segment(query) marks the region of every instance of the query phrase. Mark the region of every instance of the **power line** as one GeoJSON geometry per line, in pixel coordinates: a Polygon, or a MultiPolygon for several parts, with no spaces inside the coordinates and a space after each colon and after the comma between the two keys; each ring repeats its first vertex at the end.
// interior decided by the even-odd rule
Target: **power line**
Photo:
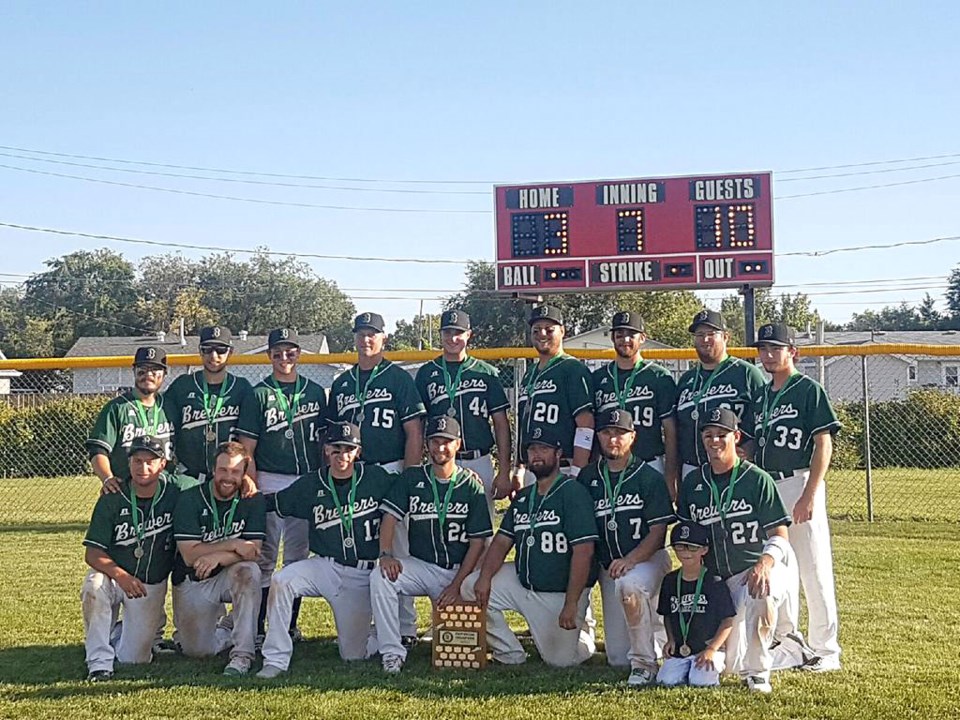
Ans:
{"type": "Polygon", "coordinates": [[[781,200],[844,193],[867,190],[887,188],[953,179],[960,177],[960,173],[942,176],[904,181],[882,184],[869,185],[838,189],[811,192],[788,195],[779,195],[774,197],[775,200],[781,200]]]}
{"type": "Polygon", "coordinates": [[[844,247],[824,250],[806,251],[800,251],[784,253],[777,253],[776,257],[820,257],[843,252],[848,252],[865,250],[884,249],[911,246],[920,246],[958,240],[960,236],[947,236],[921,241],[903,241],[894,243],[844,247]]]}
{"type": "Polygon", "coordinates": [[[793,169],[780,170],[774,171],[779,174],[791,174],[853,168],[874,166],[899,163],[918,162],[950,158],[960,158],[960,153],[955,153],[951,154],[945,154],[899,159],[882,160],[848,164],[833,165],[793,169]]]}
{"type": "Polygon", "coordinates": [[[911,171],[916,170],[955,165],[960,164],[960,160],[955,160],[946,162],[912,166],[878,169],[831,174],[825,174],[802,177],[778,178],[777,183],[808,181],[811,180],[840,178],[847,177],[911,171]]]}

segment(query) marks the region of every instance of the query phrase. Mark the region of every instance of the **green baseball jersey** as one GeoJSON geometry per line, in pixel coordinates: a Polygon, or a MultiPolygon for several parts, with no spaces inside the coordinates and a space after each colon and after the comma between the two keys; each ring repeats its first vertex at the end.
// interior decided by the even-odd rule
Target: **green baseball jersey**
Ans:
{"type": "Polygon", "coordinates": [[[676,384],[670,372],[658,364],[645,361],[631,381],[631,370],[623,370],[616,367],[614,360],[592,373],[593,403],[596,414],[616,407],[627,409],[632,413],[636,438],[633,448],[634,455],[648,461],[665,453],[662,429],[662,420],[673,415],[676,398],[676,384]]]}
{"type": "MultiPolygon", "coordinates": [[[[214,498],[210,480],[180,493],[174,514],[174,541],[196,541],[211,543],[237,538],[254,541],[264,539],[266,534],[265,502],[262,493],[246,498],[240,498],[236,505],[228,528],[227,523],[234,499],[222,500],[214,498]]],[[[173,584],[179,584],[186,577],[197,580],[193,570],[186,565],[181,555],[177,552],[173,574],[173,584]]],[[[217,568],[211,576],[220,572],[223,568],[217,568]]]]}
{"type": "Polygon", "coordinates": [[[203,370],[176,378],[164,394],[165,403],[175,425],[175,454],[178,464],[183,467],[185,473],[195,477],[212,477],[216,448],[220,443],[234,439],[243,400],[252,390],[250,383],[246,379],[228,373],[223,383],[204,387],[203,370]],[[207,439],[208,432],[212,430],[211,438],[207,439]]]}
{"type": "Polygon", "coordinates": [[[590,371],[578,360],[572,356],[562,353],[553,358],[545,369],[540,370],[536,362],[531,363],[522,380],[518,408],[520,423],[520,448],[524,447],[535,429],[549,427],[549,434],[560,437],[564,457],[573,457],[573,445],[576,428],[575,417],[582,412],[592,410],[590,371]]]}
{"type": "Polygon", "coordinates": [[[352,565],[361,560],[376,560],[379,556],[379,531],[382,514],[381,502],[398,477],[373,464],[357,462],[355,466],[356,488],[351,506],[350,500],[351,480],[333,481],[337,499],[332,495],[328,477],[318,471],[298,478],[293,484],[269,498],[269,508],[280,515],[305,519],[310,522],[309,543],[311,551],[317,555],[330,558],[342,564],[352,565]],[[342,520],[348,516],[352,505],[352,527],[346,527],[342,520]]]}
{"type": "Polygon", "coordinates": [[[382,508],[400,520],[409,519],[409,546],[411,555],[428,563],[449,569],[463,562],[471,539],[491,537],[493,533],[482,482],[472,470],[458,467],[452,488],[449,481],[436,481],[436,499],[430,475],[430,464],[406,469],[399,477],[384,500],[382,508]],[[440,508],[446,507],[446,512],[441,523],[437,500],[440,508]]]}
{"type": "Polygon", "coordinates": [[[143,583],[154,584],[164,581],[171,572],[174,559],[174,512],[181,491],[174,483],[161,476],[154,496],[149,498],[136,498],[138,521],[135,526],[130,500],[131,490],[129,481],[122,483],[120,492],[101,495],[95,505],[83,545],[103,550],[117,565],[143,583]],[[138,558],[135,550],[139,546],[142,550],[142,556],[138,558]]]}
{"type": "Polygon", "coordinates": [[[539,496],[536,483],[519,491],[504,516],[497,533],[515,542],[516,550],[514,562],[521,584],[528,589],[545,592],[566,592],[568,586],[572,548],[581,543],[596,542],[598,538],[590,495],[579,482],[560,474],[544,496],[539,496]]]}
{"type": "Polygon", "coordinates": [[[762,372],[756,365],[731,356],[727,358],[713,371],[706,371],[698,364],[683,374],[678,383],[675,413],[677,419],[679,452],[683,463],[698,466],[707,460],[700,436],[703,423],[715,407],[724,407],[735,411],[741,423],[741,428],[748,437],[752,432],[752,411],[753,397],[765,382],[762,372]]]}
{"type": "Polygon", "coordinates": [[[809,468],[814,449],[813,440],[816,435],[826,432],[835,433],[842,427],[823,388],[813,379],[801,373],[795,373],[778,392],[768,383],[755,396],[753,410],[755,423],[754,434],[756,441],[756,461],[765,471],[790,473],[796,469],[809,468]]]}
{"type": "Polygon", "coordinates": [[[403,424],[407,421],[425,415],[425,409],[412,378],[404,369],[388,360],[383,360],[371,371],[362,371],[356,365],[336,378],[331,386],[328,418],[332,421],[349,421],[360,427],[365,462],[381,464],[404,459],[406,434],[403,424]]]}
{"type": "Polygon", "coordinates": [[[509,405],[498,371],[492,365],[476,358],[468,357],[461,363],[453,362],[444,363],[442,357],[421,366],[416,375],[415,384],[429,417],[449,414],[451,404],[449,386],[456,384],[453,403],[453,412],[462,429],[462,451],[479,450],[481,455],[489,453],[495,442],[491,429],[490,416],[507,409],[509,405]]]}
{"type": "Polygon", "coordinates": [[[636,461],[622,472],[608,471],[610,486],[609,493],[602,474],[607,462],[601,461],[589,464],[580,474],[578,480],[586,488],[592,499],[597,532],[599,536],[597,551],[600,564],[606,569],[613,560],[625,557],[647,536],[652,526],[670,524],[674,519],[673,506],[662,474],[646,463],[636,461]]]}
{"type": "Polygon", "coordinates": [[[320,468],[322,455],[320,443],[325,425],[326,392],[322,386],[300,375],[295,382],[278,382],[270,375],[257,383],[243,401],[236,430],[236,435],[256,439],[255,460],[258,471],[290,475],[303,475],[320,468]],[[288,410],[293,416],[292,428],[288,418],[288,410]]]}
{"type": "Polygon", "coordinates": [[[784,507],[771,475],[751,463],[743,460],[732,493],[729,489],[731,473],[715,476],[708,463],[691,471],[684,477],[677,497],[677,515],[679,519],[696,522],[707,528],[710,533],[710,551],[705,558],[705,564],[712,573],[727,578],[751,567],[759,560],[767,537],[766,531],[777,526],[789,526],[792,521],[784,507]],[[711,487],[712,480],[722,507],[729,506],[724,519],[721,515],[711,487]]]}
{"type": "Polygon", "coordinates": [[[100,412],[89,437],[85,442],[90,455],[103,454],[108,455],[113,475],[122,479],[130,479],[128,450],[135,437],[147,435],[153,436],[165,442],[168,461],[173,458],[174,425],[172,414],[168,414],[163,395],[158,395],[152,407],[144,407],[133,390],[124,392],[106,403],[100,412]]]}

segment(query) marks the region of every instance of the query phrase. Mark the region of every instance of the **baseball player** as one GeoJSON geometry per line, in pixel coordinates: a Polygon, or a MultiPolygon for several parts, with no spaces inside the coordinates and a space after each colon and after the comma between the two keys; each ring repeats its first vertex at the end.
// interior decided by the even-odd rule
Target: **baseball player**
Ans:
{"type": "MultiPolygon", "coordinates": [[[[538,354],[538,361],[532,364],[523,377],[518,405],[520,446],[525,448],[538,428],[559,438],[562,450],[561,471],[575,478],[588,462],[594,438],[590,372],[580,361],[564,352],[562,342],[564,335],[563,317],[558,308],[542,305],[533,310],[529,319],[532,344],[538,354]]],[[[531,483],[535,476],[527,471],[524,482],[531,483]]]]}
{"type": "MultiPolygon", "coordinates": [[[[322,386],[298,374],[297,366],[301,351],[297,330],[289,328],[278,328],[269,332],[267,353],[272,364],[272,373],[256,384],[243,403],[236,431],[239,440],[252,458],[250,473],[262,493],[275,493],[289,486],[300,476],[317,470],[321,464],[321,442],[325,426],[326,394],[322,386]]],[[[309,554],[308,525],[303,519],[269,514],[266,520],[266,533],[259,559],[262,596],[258,621],[258,643],[262,640],[269,587],[283,541],[283,566],[306,558],[309,554]]],[[[297,641],[302,637],[296,623],[301,604],[297,601],[288,630],[297,641]]]]}
{"type": "MultiPolygon", "coordinates": [[[[689,329],[692,334],[699,363],[682,375],[678,383],[678,392],[675,410],[681,478],[707,461],[707,453],[700,439],[703,421],[717,407],[732,409],[746,433],[752,425],[752,415],[748,410],[756,392],[765,382],[762,372],[753,364],[726,354],[729,335],[721,313],[705,309],[695,315],[689,329]]],[[[667,485],[672,497],[676,497],[677,489],[674,485],[667,485]]],[[[669,483],[673,480],[668,474],[666,479],[669,483]]]]}
{"type": "Polygon", "coordinates": [[[504,618],[504,610],[515,610],[526,619],[536,646],[544,662],[553,666],[574,666],[587,660],[595,650],[593,629],[585,618],[592,581],[594,545],[598,538],[592,515],[592,504],[589,494],[578,482],[560,472],[563,443],[558,434],[550,435],[550,426],[533,428],[526,449],[527,466],[538,480],[517,493],[483,559],[482,568],[464,581],[460,591],[465,599],[478,602],[486,608],[488,641],[495,660],[505,664],[525,663],[526,653],[504,618]],[[503,564],[507,554],[514,545],[516,550],[514,562],[503,564]]]}
{"type": "Polygon", "coordinates": [[[216,326],[202,327],[199,334],[199,349],[203,370],[177,377],[164,393],[165,404],[173,419],[175,430],[175,455],[181,472],[203,482],[211,477],[216,449],[221,443],[234,439],[236,426],[239,420],[242,402],[251,391],[251,384],[244,378],[235,376],[227,371],[228,362],[233,349],[232,334],[228,327],[216,326]]]}
{"type": "Polygon", "coordinates": [[[631,686],[653,685],[657,672],[655,634],[664,630],[655,610],[661,581],[671,566],[664,544],[667,526],[674,518],[673,507],[662,475],[655,467],[636,458],[631,449],[636,437],[634,415],[626,409],[614,408],[600,413],[596,419],[601,460],[587,466],[578,478],[591,496],[598,535],[597,552],[601,567],[600,582],[603,606],[605,649],[608,663],[613,666],[631,666],[628,682],[631,686]]]}
{"type": "Polygon", "coordinates": [[[611,336],[616,354],[616,359],[594,371],[592,377],[595,413],[600,413],[614,408],[625,409],[632,413],[636,437],[633,447],[634,454],[667,477],[674,478],[671,482],[675,487],[677,478],[677,442],[676,421],[673,415],[676,398],[676,384],[670,372],[660,365],[644,360],[641,354],[641,349],[647,338],[643,319],[638,314],[627,311],[620,311],[614,314],[611,326],[611,336]]]}
{"type": "MultiPolygon", "coordinates": [[[[355,318],[353,328],[355,346],[358,353],[358,363],[335,379],[331,387],[328,417],[332,420],[352,422],[360,427],[364,442],[363,456],[366,463],[380,465],[389,472],[400,473],[407,467],[415,467],[421,463],[423,454],[423,429],[422,418],[426,412],[413,379],[405,370],[382,356],[387,339],[382,315],[365,311],[355,318]]],[[[401,631],[406,643],[411,646],[417,638],[417,618],[412,598],[401,598],[401,631]]],[[[394,534],[394,553],[399,558],[408,557],[407,534],[403,528],[394,534]]]]}
{"type": "MultiPolygon", "coordinates": [[[[708,572],[723,579],[729,588],[737,613],[727,644],[726,669],[728,673],[738,673],[751,691],[771,693],[770,674],[773,660],[771,649],[780,613],[796,613],[789,597],[795,596],[799,584],[795,558],[789,544],[787,529],[791,522],[769,474],[738,456],[737,446],[741,439],[736,411],[716,406],[700,423],[708,461],[684,476],[677,500],[677,515],[683,521],[697,522],[709,531],[711,551],[704,559],[708,572]]],[[[795,627],[797,618],[793,614],[788,623],[795,627]]]]}
{"type": "Polygon", "coordinates": [[[507,411],[509,404],[498,372],[492,365],[467,355],[467,346],[472,336],[470,317],[465,311],[455,309],[446,311],[441,316],[441,337],[443,352],[438,358],[422,366],[417,372],[415,383],[429,417],[448,416],[457,420],[462,432],[461,445],[456,458],[457,464],[473,471],[481,478],[486,494],[488,509],[492,519],[495,499],[507,497],[513,489],[510,478],[511,460],[511,434],[507,411]],[[491,451],[495,444],[498,470],[495,478],[491,451]]]}
{"type": "Polygon", "coordinates": [[[664,648],[664,661],[657,677],[658,683],[666,686],[689,685],[697,687],[717,686],[725,663],[724,646],[732,628],[736,613],[728,587],[723,581],[710,575],[702,562],[709,550],[709,536],[704,526],[691,522],[682,522],[675,525],[671,533],[671,544],[682,566],[668,575],[662,581],[657,612],[664,617],[668,640],[664,648]]]}
{"type": "Polygon", "coordinates": [[[290,635],[285,632],[295,597],[325,597],[330,604],[336,624],[340,657],[348,661],[365,659],[377,651],[376,639],[371,633],[370,578],[380,549],[381,502],[397,477],[377,465],[358,462],[361,449],[360,427],[348,422],[330,423],[324,452],[330,467],[301,477],[291,486],[268,498],[269,509],[282,517],[290,516],[309,520],[311,557],[286,566],[275,575],[268,600],[268,632],[262,648],[264,664],[257,677],[273,679],[288,669],[293,649],[290,635]]]}
{"type": "Polygon", "coordinates": [[[756,344],[761,363],[773,379],[756,395],[754,404],[756,463],[773,476],[784,506],[792,512],[793,523],[787,533],[796,558],[807,604],[809,621],[807,642],[815,657],[802,657],[806,648],[796,643],[783,642],[775,651],[775,667],[800,665],[804,670],[827,671],[839,669],[838,617],[824,481],[831,459],[834,434],[842,428],[821,385],[795,369],[797,351],[794,331],[782,323],[761,326],[756,344]]]}
{"type": "Polygon", "coordinates": [[[167,459],[172,459],[174,432],[173,418],[166,412],[163,395],[158,394],[168,368],[164,349],[145,345],[137,349],[133,360],[134,388],[123,392],[105,404],[100,412],[86,444],[94,473],[103,483],[103,492],[119,492],[122,481],[131,479],[127,453],[135,437],[147,435],[164,441],[167,459]]]}
{"type": "Polygon", "coordinates": [[[248,470],[249,458],[242,444],[230,441],[220,445],[216,452],[213,479],[181,493],[174,515],[174,537],[177,542],[177,564],[174,571],[173,610],[177,638],[184,654],[193,657],[211,656],[230,647],[230,660],[223,674],[238,677],[247,673],[255,656],[256,621],[260,603],[260,569],[256,561],[265,535],[265,508],[263,496],[259,494],[244,498],[240,493],[244,476],[248,470]],[[216,626],[224,603],[232,603],[233,625],[228,637],[216,626]]]}
{"type": "Polygon", "coordinates": [[[379,570],[371,574],[370,591],[384,672],[394,674],[400,672],[408,652],[401,642],[398,607],[398,597],[427,596],[439,608],[461,601],[460,588],[464,580],[475,568],[492,533],[491,517],[486,505],[483,485],[475,472],[458,464],[456,459],[461,445],[461,430],[456,418],[440,415],[428,419],[426,433],[430,463],[407,469],[393,485],[383,503],[384,515],[381,528],[379,570]],[[394,557],[392,551],[393,533],[404,518],[409,520],[410,557],[401,560],[394,557]]]}
{"type": "Polygon", "coordinates": [[[166,446],[158,439],[140,435],[132,439],[128,451],[131,480],[122,482],[118,492],[101,494],[94,508],[90,524],[83,543],[86,547],[85,561],[91,569],[84,580],[81,595],[85,635],[86,660],[91,681],[109,680],[113,675],[115,659],[122,663],[150,663],[156,629],[166,623],[163,608],[174,553],[173,540],[173,515],[179,493],[178,487],[165,476],[166,446]],[[116,643],[111,639],[121,607],[123,618],[116,643]]]}

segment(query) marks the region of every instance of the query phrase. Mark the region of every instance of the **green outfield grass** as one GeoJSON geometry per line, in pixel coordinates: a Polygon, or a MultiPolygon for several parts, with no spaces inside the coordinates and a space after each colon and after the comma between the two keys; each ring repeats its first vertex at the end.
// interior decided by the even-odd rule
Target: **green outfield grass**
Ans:
{"type": "MultiPolygon", "coordinates": [[[[415,718],[573,718],[632,717],[857,718],[954,717],[960,702],[960,669],[955,658],[960,641],[960,595],[956,591],[960,542],[955,524],[834,522],[835,552],[845,654],[843,671],[819,676],[794,672],[775,675],[773,696],[755,698],[728,679],[720,690],[627,690],[622,672],[606,668],[601,654],[580,669],[550,670],[534,657],[520,668],[493,667],[477,673],[440,673],[429,669],[429,646],[418,646],[400,677],[384,677],[376,662],[345,665],[338,660],[329,610],[322,600],[307,600],[301,622],[309,641],[297,646],[290,674],[280,681],[226,680],[220,676],[225,660],[198,661],[166,656],[149,666],[121,668],[114,681],[96,685],[85,683],[79,589],[85,570],[80,542],[89,504],[96,496],[96,487],[89,480],[29,481],[31,502],[16,502],[25,481],[0,482],[0,565],[6,569],[7,584],[0,598],[0,718],[139,718],[174,717],[181,719],[267,714],[271,717],[415,718]],[[51,496],[48,504],[31,499],[45,489],[51,496]]],[[[421,620],[426,621],[427,607],[420,604],[421,620]]]]}

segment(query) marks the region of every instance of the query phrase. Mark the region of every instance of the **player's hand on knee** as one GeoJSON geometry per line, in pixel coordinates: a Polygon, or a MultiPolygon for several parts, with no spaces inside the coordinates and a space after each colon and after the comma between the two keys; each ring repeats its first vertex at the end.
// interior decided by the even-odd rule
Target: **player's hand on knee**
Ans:
{"type": "Polygon", "coordinates": [[[672,658],[675,654],[675,649],[673,640],[668,640],[665,644],[662,649],[662,653],[664,658],[672,658]]]}
{"type": "Polygon", "coordinates": [[[509,468],[502,468],[497,474],[493,481],[492,488],[492,496],[494,500],[503,499],[509,497],[512,491],[513,487],[510,470],[509,468]]]}
{"type": "Polygon", "coordinates": [[[715,651],[709,646],[708,646],[696,656],[694,663],[696,668],[701,670],[708,671],[715,669],[715,651]]]}
{"type": "Polygon", "coordinates": [[[204,556],[197,559],[193,566],[193,569],[198,579],[203,580],[210,576],[211,573],[217,568],[219,564],[215,557],[211,556],[204,556]]]}
{"type": "Polygon", "coordinates": [[[124,573],[118,576],[115,580],[124,592],[128,598],[134,599],[146,596],[146,590],[142,583],[134,576],[124,572],[124,573]]]}
{"type": "Polygon", "coordinates": [[[636,563],[633,562],[626,558],[612,560],[608,570],[609,576],[613,579],[617,579],[625,575],[635,567],[636,563]]]}
{"type": "Polygon", "coordinates": [[[460,594],[458,585],[448,585],[437,598],[436,605],[438,608],[442,608],[451,605],[464,603],[464,601],[460,594]]]}
{"type": "Polygon", "coordinates": [[[402,563],[394,557],[385,556],[380,558],[380,567],[382,575],[394,583],[402,572],[402,563]]]}
{"type": "Polygon", "coordinates": [[[491,583],[490,579],[481,574],[474,584],[474,593],[476,600],[482,608],[486,608],[489,601],[491,587],[491,583]]]}
{"type": "Polygon", "coordinates": [[[747,585],[750,596],[756,599],[767,597],[770,591],[770,573],[771,567],[764,559],[770,556],[763,556],[755,564],[744,578],[743,583],[747,585]]]}
{"type": "Polygon", "coordinates": [[[569,630],[573,630],[577,629],[577,614],[578,608],[576,603],[565,602],[562,610],[559,616],[559,626],[564,629],[569,630]]]}
{"type": "Polygon", "coordinates": [[[121,480],[115,476],[111,476],[103,480],[101,491],[101,495],[116,493],[121,490],[121,480]]]}

